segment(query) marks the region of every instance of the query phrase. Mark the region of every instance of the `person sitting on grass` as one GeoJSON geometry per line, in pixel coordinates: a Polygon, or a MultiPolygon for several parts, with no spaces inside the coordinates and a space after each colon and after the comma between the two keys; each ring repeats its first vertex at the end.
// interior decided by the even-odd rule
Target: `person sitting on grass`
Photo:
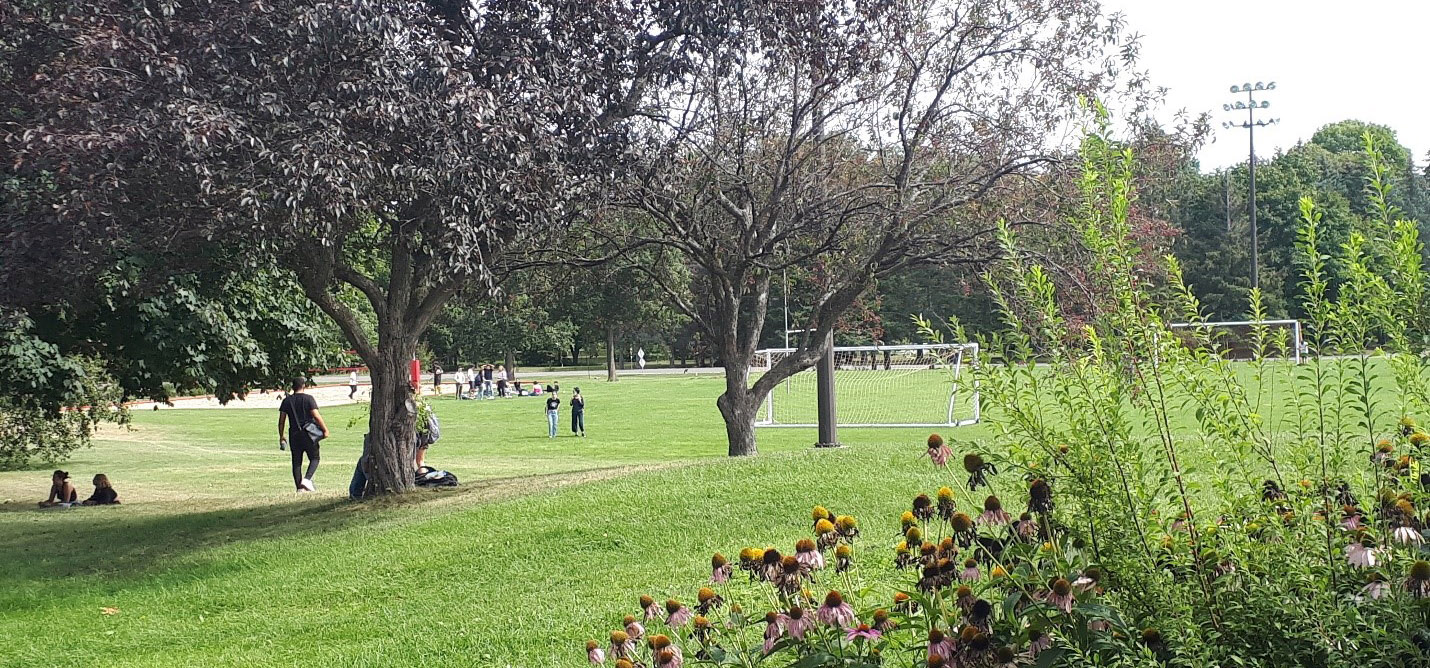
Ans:
{"type": "Polygon", "coordinates": [[[68,507],[77,501],[77,490],[69,480],[69,473],[62,470],[55,470],[52,475],[52,483],[49,496],[45,501],[39,502],[39,507],[68,507]]]}
{"type": "Polygon", "coordinates": [[[92,480],[95,490],[91,497],[82,502],[82,505],[88,506],[99,505],[116,505],[120,503],[116,490],[113,488],[105,474],[96,474],[92,480]]]}

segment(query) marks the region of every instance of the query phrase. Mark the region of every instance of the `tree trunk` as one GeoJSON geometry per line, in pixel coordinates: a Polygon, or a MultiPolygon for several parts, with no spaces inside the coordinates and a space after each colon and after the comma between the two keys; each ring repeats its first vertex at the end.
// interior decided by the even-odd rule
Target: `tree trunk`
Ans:
{"type": "Polygon", "coordinates": [[[505,363],[509,381],[514,381],[517,377],[516,357],[514,351],[509,348],[505,353],[505,363]]]}
{"type": "Polygon", "coordinates": [[[608,382],[615,382],[618,380],[615,355],[615,342],[616,338],[615,329],[612,325],[606,328],[606,356],[607,378],[608,382]]]}
{"type": "Polygon", "coordinates": [[[751,395],[747,387],[748,365],[736,368],[725,367],[726,390],[716,401],[726,425],[729,457],[757,455],[757,447],[754,424],[759,405],[759,401],[751,395]]]}
{"type": "Polygon", "coordinates": [[[370,455],[373,473],[368,482],[368,493],[375,494],[401,493],[414,489],[414,443],[416,407],[412,399],[407,369],[408,363],[415,353],[415,340],[404,338],[394,342],[383,341],[379,344],[378,357],[371,369],[371,396],[369,421],[370,455]]]}

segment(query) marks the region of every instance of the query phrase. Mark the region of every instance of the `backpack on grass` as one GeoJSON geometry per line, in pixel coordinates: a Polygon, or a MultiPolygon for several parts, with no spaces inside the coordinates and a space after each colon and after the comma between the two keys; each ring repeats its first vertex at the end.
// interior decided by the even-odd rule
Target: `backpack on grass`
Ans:
{"type": "Polygon", "coordinates": [[[439,470],[424,466],[417,471],[415,481],[416,486],[421,487],[453,487],[458,485],[458,478],[449,471],[439,470]]]}

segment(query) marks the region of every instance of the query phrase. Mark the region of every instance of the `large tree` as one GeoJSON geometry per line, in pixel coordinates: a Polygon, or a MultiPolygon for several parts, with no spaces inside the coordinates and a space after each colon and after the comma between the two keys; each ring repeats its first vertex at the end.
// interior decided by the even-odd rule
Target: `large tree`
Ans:
{"type": "Polygon", "coordinates": [[[548,0],[351,0],[317,3],[288,0],[170,0],[153,4],[116,0],[75,0],[53,13],[10,7],[0,15],[7,38],[0,70],[6,73],[5,164],[33,187],[26,198],[5,203],[0,277],[18,293],[42,300],[54,291],[36,269],[60,268],[66,276],[90,276],[118,256],[142,251],[159,273],[200,263],[219,264],[239,272],[277,266],[295,275],[303,294],[339,325],[350,344],[373,371],[370,427],[376,492],[409,490],[414,413],[404,371],[423,333],[457,291],[498,284],[506,261],[529,237],[559,227],[624,146],[621,120],[635,111],[645,87],[659,77],[680,75],[678,36],[703,30],[702,16],[719,16],[720,3],[548,0]],[[376,322],[375,341],[342,294],[355,289],[367,299],[376,322]]]}
{"type": "Polygon", "coordinates": [[[616,231],[629,244],[656,246],[681,255],[700,275],[706,291],[691,298],[674,289],[669,296],[706,336],[725,370],[725,390],[716,403],[725,419],[730,456],[756,453],[753,423],[758,406],[777,383],[815,363],[825,338],[871,283],[911,265],[932,261],[954,263],[980,260],[995,220],[981,205],[1010,178],[1039,169],[1077,109],[1079,98],[1104,94],[1117,78],[1123,45],[1119,21],[1102,16],[1098,3],[1081,0],[902,0],[897,2],[773,3],[746,13],[720,46],[733,58],[700,62],[682,84],[659,91],[660,118],[644,126],[644,160],[623,204],[645,212],[653,223],[616,231]],[[795,350],[756,379],[748,371],[766,324],[772,281],[788,268],[805,268],[818,289],[806,305],[795,350]]]}

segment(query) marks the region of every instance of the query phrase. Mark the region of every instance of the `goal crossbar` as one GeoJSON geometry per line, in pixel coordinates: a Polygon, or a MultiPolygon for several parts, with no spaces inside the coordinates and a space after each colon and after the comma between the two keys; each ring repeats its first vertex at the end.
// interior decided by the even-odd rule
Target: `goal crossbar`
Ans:
{"type": "MultiPolygon", "coordinates": [[[[876,421],[858,420],[837,423],[839,427],[858,428],[870,427],[917,428],[965,426],[978,423],[981,418],[981,407],[976,378],[969,382],[966,397],[960,394],[964,363],[976,364],[980,347],[975,343],[957,343],[953,344],[922,344],[846,346],[833,348],[836,356],[842,353],[901,353],[934,354],[938,361],[932,365],[925,361],[915,364],[881,363],[875,358],[867,365],[838,369],[843,372],[862,371],[879,374],[910,374],[925,370],[941,368],[947,371],[946,384],[948,391],[947,401],[943,407],[943,420],[876,421]],[[967,415],[957,413],[962,407],[967,415]]],[[[797,377],[816,375],[815,368],[810,368],[792,375],[769,393],[756,422],[757,427],[818,428],[817,422],[796,419],[791,421],[780,420],[776,409],[779,390],[797,377]]],[[[752,367],[753,372],[764,372],[772,368],[779,356],[796,352],[797,348],[773,348],[756,351],[756,360],[761,366],[752,367]]],[[[838,399],[841,406],[854,398],[846,396],[838,399]]],[[[836,381],[836,396],[839,385],[836,381]]]]}
{"type": "Polygon", "coordinates": [[[1167,325],[1169,329],[1206,329],[1231,327],[1288,326],[1292,329],[1291,350],[1292,358],[1296,364],[1302,363],[1304,346],[1301,321],[1293,319],[1274,319],[1270,320],[1240,321],[1217,321],[1186,323],[1171,323],[1167,325]]]}

